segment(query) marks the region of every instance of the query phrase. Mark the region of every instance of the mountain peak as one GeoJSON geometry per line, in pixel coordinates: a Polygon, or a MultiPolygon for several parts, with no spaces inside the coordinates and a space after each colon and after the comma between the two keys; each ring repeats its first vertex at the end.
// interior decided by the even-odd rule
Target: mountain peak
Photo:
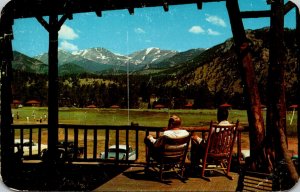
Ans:
{"type": "Polygon", "coordinates": [[[146,55],[150,53],[150,52],[154,50],[160,52],[160,49],[155,47],[149,47],[151,48],[147,48],[146,51],[146,55]]]}

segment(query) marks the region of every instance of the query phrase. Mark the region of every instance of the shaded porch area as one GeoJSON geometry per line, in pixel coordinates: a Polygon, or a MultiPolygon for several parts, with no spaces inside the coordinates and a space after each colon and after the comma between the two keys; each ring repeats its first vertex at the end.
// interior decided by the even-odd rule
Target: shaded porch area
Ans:
{"type": "Polygon", "coordinates": [[[30,190],[56,190],[87,191],[160,191],[158,190],[167,191],[236,191],[239,187],[239,175],[235,170],[231,173],[234,178],[232,181],[221,175],[222,173],[215,172],[210,175],[213,181],[209,182],[200,178],[197,173],[193,173],[188,163],[186,173],[187,179],[182,181],[174,176],[173,173],[166,174],[165,182],[160,181],[157,173],[152,172],[145,174],[143,165],[121,165],[94,163],[66,164],[54,167],[51,175],[47,170],[46,164],[33,162],[25,162],[19,170],[19,175],[14,178],[8,186],[15,189],[30,190]]]}

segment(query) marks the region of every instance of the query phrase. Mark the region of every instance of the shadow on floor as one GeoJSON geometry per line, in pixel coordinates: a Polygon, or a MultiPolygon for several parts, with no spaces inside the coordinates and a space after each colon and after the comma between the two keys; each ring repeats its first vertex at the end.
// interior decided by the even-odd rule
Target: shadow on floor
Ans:
{"type": "Polygon", "coordinates": [[[121,165],[117,166],[113,164],[79,164],[68,164],[51,166],[40,163],[33,164],[23,164],[22,167],[10,175],[9,178],[3,178],[3,182],[7,187],[19,190],[54,191],[90,191],[95,189],[126,170],[130,166],[126,165],[121,165]]]}

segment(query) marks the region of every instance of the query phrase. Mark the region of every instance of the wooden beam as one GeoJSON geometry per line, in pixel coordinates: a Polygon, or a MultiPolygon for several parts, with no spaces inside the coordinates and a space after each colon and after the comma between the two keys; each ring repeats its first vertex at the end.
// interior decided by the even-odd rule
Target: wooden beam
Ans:
{"type": "Polygon", "coordinates": [[[58,15],[54,13],[54,14],[50,15],[48,24],[41,16],[37,16],[36,18],[44,28],[48,31],[49,35],[49,39],[48,62],[48,92],[48,128],[49,126],[48,135],[48,143],[49,159],[54,161],[57,153],[58,133],[58,100],[59,96],[58,91],[59,90],[58,85],[58,33],[61,27],[66,20],[66,19],[70,18],[70,13],[65,14],[58,20],[58,15]]]}
{"type": "Polygon", "coordinates": [[[37,21],[49,32],[49,24],[44,20],[42,16],[36,16],[37,21]]]}
{"type": "Polygon", "coordinates": [[[247,11],[241,12],[241,17],[244,18],[257,18],[266,17],[270,17],[271,15],[271,11],[269,10],[265,10],[263,11],[247,11]]]}
{"type": "Polygon", "coordinates": [[[1,38],[0,43],[0,51],[1,57],[0,55],[1,73],[1,107],[1,141],[1,173],[4,181],[10,180],[8,179],[14,176],[14,167],[16,162],[18,161],[13,154],[14,152],[13,142],[14,140],[13,130],[11,129],[11,125],[13,122],[11,107],[12,99],[12,62],[13,58],[12,41],[12,22],[1,23],[0,30],[0,34],[1,38]]]}
{"type": "Polygon", "coordinates": [[[49,126],[48,133],[48,144],[49,156],[50,160],[55,160],[57,150],[56,146],[58,142],[58,96],[59,98],[58,91],[58,39],[59,23],[58,19],[58,15],[54,14],[49,16],[49,41],[48,62],[49,66],[48,67],[48,128],[49,126]]]}
{"type": "Polygon", "coordinates": [[[166,2],[163,2],[163,8],[165,12],[168,12],[169,10],[169,6],[168,2],[164,1],[166,2]]]}
{"type": "Polygon", "coordinates": [[[59,20],[57,24],[58,26],[57,25],[58,28],[58,32],[59,30],[64,23],[69,17],[70,19],[70,15],[68,14],[64,14],[59,20]]]}
{"type": "Polygon", "coordinates": [[[290,2],[289,0],[284,6],[284,14],[286,14],[294,8],[296,8],[297,10],[297,8],[294,3],[290,2]]]}
{"type": "Polygon", "coordinates": [[[197,2],[197,8],[201,10],[202,8],[203,2],[204,1],[200,0],[197,2]]]}
{"type": "MultiPolygon", "coordinates": [[[[300,18],[299,9],[296,9],[296,37],[297,53],[296,51],[297,57],[297,79],[299,83],[300,80],[300,18]]],[[[297,111],[298,111],[297,116],[298,117],[297,121],[297,125],[298,141],[300,140],[300,84],[298,83],[298,97],[297,95],[298,101],[297,101],[298,106],[297,111]]],[[[298,158],[298,170],[300,170],[300,158],[298,158]]],[[[299,155],[300,147],[300,142],[298,142],[298,153],[299,155]]]]}
{"type": "Polygon", "coordinates": [[[264,137],[265,133],[264,124],[264,120],[262,115],[261,108],[260,96],[256,79],[252,56],[251,53],[251,45],[249,40],[247,39],[240,12],[238,2],[238,0],[227,0],[226,5],[227,9],[230,20],[233,37],[235,45],[236,53],[238,57],[238,61],[243,83],[245,84],[245,88],[244,93],[246,98],[248,119],[249,125],[250,151],[250,155],[253,160],[253,167],[257,166],[261,163],[254,162],[264,158],[258,155],[262,153],[264,142],[264,137]]]}
{"type": "Polygon", "coordinates": [[[226,0],[163,0],[121,0],[123,1],[117,0],[102,0],[104,1],[96,0],[70,0],[66,2],[64,1],[53,1],[45,0],[37,1],[19,0],[14,3],[14,8],[10,11],[14,12],[14,18],[26,18],[40,16],[51,16],[53,9],[58,15],[62,15],[68,12],[73,14],[78,13],[91,12],[95,12],[99,14],[100,11],[128,9],[129,7],[134,6],[131,8],[135,8],[154,7],[163,6],[163,2],[167,2],[168,6],[173,5],[193,4],[197,4],[199,9],[203,3],[216,2],[222,2],[226,0]],[[101,4],[101,9],[99,10],[99,4],[101,4]]]}
{"type": "Polygon", "coordinates": [[[130,15],[134,15],[134,9],[135,8],[131,7],[127,9],[129,10],[128,11],[130,15]]]}
{"type": "MultiPolygon", "coordinates": [[[[289,172],[289,178],[295,185],[299,178],[297,171],[290,157],[287,146],[286,115],[285,78],[285,66],[287,62],[286,55],[286,48],[284,42],[284,4],[283,0],[278,0],[271,4],[272,16],[271,15],[270,38],[269,60],[270,62],[268,71],[267,88],[267,95],[268,99],[267,110],[267,132],[271,134],[273,139],[273,143],[275,155],[275,162],[278,162],[284,160],[286,164],[287,169],[289,172]]],[[[281,188],[277,185],[278,188],[275,187],[274,190],[286,190],[281,188]]],[[[278,184],[279,177],[275,177],[275,183],[278,184]]]]}

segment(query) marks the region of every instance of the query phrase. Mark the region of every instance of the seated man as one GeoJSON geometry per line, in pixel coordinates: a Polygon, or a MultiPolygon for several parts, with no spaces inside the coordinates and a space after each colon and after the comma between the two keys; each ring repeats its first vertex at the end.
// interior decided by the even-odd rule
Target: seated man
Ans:
{"type": "Polygon", "coordinates": [[[149,150],[149,152],[153,158],[157,158],[158,152],[163,145],[164,147],[164,139],[165,137],[172,138],[183,138],[189,136],[189,132],[188,132],[185,130],[180,129],[181,123],[181,118],[176,115],[172,115],[169,120],[167,130],[166,129],[163,133],[163,135],[156,139],[151,135],[148,135],[145,139],[145,143],[147,146],[149,150]]]}
{"type": "MultiPolygon", "coordinates": [[[[194,134],[191,138],[192,147],[191,150],[192,154],[191,159],[192,166],[196,166],[199,165],[200,161],[200,159],[202,159],[204,155],[206,146],[206,141],[207,140],[203,139],[197,135],[194,134]]],[[[221,108],[218,108],[217,115],[218,124],[221,125],[231,125],[231,123],[227,120],[229,114],[227,108],[223,107],[219,107],[221,108]]]]}

